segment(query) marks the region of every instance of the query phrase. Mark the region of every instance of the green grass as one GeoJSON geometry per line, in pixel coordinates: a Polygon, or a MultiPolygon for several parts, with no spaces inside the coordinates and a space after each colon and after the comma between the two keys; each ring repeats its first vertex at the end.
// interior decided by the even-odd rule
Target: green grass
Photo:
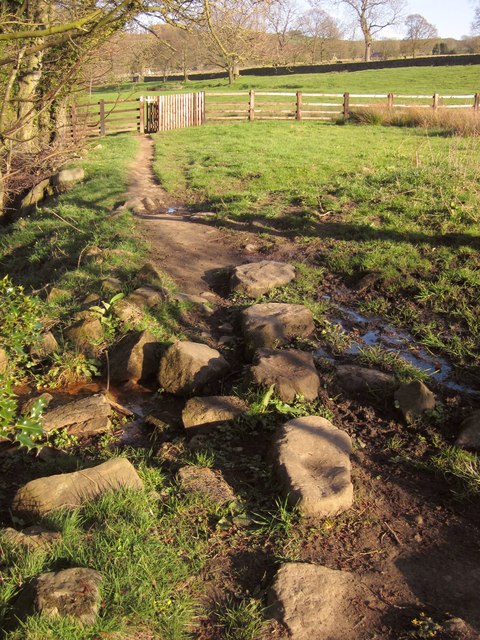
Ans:
{"type": "MultiPolygon", "coordinates": [[[[457,364],[472,365],[478,362],[480,335],[478,288],[480,284],[480,262],[478,256],[480,181],[479,165],[471,159],[478,157],[479,140],[447,137],[433,132],[371,126],[337,126],[319,123],[256,123],[208,125],[198,129],[169,132],[157,136],[155,170],[166,189],[195,208],[217,211],[219,224],[227,226],[256,220],[256,230],[260,237],[271,238],[286,236],[294,239],[310,270],[308,280],[321,282],[322,269],[340,275],[348,285],[367,272],[378,272],[381,277],[376,289],[362,298],[363,308],[381,309],[384,316],[399,325],[409,327],[427,348],[449,354],[457,364]]],[[[299,292],[310,305],[321,302],[321,285],[314,291],[303,290],[299,292]]]]}
{"type": "Polygon", "coordinates": [[[103,576],[101,609],[97,623],[91,627],[81,628],[71,620],[51,619],[38,615],[30,616],[20,626],[4,636],[6,640],[51,640],[94,639],[105,633],[148,630],[167,640],[179,640],[189,637],[188,629],[196,612],[192,592],[185,586],[201,569],[207,556],[209,523],[216,508],[198,496],[181,497],[166,481],[160,470],[150,463],[141,463],[139,470],[145,482],[145,489],[139,492],[127,491],[106,495],[79,510],[54,514],[47,521],[49,528],[62,532],[63,540],[50,551],[25,552],[6,543],[2,544],[2,582],[0,594],[0,605],[8,616],[14,593],[22,588],[28,580],[46,571],[73,566],[89,567],[100,571],[103,576]],[[159,500],[151,491],[162,491],[169,497],[159,500]]]}
{"type": "Polygon", "coordinates": [[[427,67],[370,70],[350,72],[342,72],[339,64],[339,71],[320,74],[294,74],[286,76],[242,76],[230,87],[226,79],[203,80],[197,81],[192,80],[187,83],[172,82],[164,84],[160,82],[128,83],[121,85],[95,89],[90,101],[96,101],[100,99],[115,100],[118,96],[136,98],[141,95],[156,94],[155,87],[161,87],[162,94],[166,90],[172,91],[185,90],[227,91],[231,90],[240,91],[252,89],[267,91],[295,91],[300,90],[324,93],[380,93],[431,94],[435,93],[446,94],[468,94],[480,91],[477,66],[427,67]]]}
{"type": "MultiPolygon", "coordinates": [[[[136,273],[145,260],[147,247],[136,235],[132,215],[128,212],[110,217],[113,206],[121,202],[127,187],[128,170],[137,153],[138,139],[125,135],[102,138],[101,148],[96,148],[84,158],[77,161],[85,170],[85,180],[70,191],[45,203],[27,217],[23,217],[13,224],[0,230],[0,278],[7,273],[14,285],[22,285],[27,293],[36,292],[42,299],[35,320],[40,316],[54,332],[62,347],[62,352],[53,354],[46,362],[32,363],[30,358],[23,358],[17,371],[10,372],[17,378],[25,374],[25,366],[40,384],[70,384],[80,379],[87,379],[98,373],[99,364],[92,361],[63,342],[63,329],[71,323],[74,315],[82,309],[82,301],[89,294],[97,294],[108,307],[114,294],[105,287],[104,280],[110,277],[118,278],[125,294],[137,286],[136,273]],[[53,300],[47,300],[47,293],[53,288],[60,292],[53,300]]],[[[138,329],[148,328],[160,339],[169,339],[178,327],[177,322],[182,306],[174,301],[146,314],[138,329]]],[[[122,328],[111,313],[101,315],[105,339],[99,347],[103,349],[113,342],[122,328]]],[[[0,344],[12,343],[12,332],[6,326],[0,329],[0,344]]],[[[18,305],[11,310],[10,317],[18,312],[18,305]]],[[[173,287],[165,277],[165,286],[169,289],[173,287]]],[[[23,317],[23,325],[16,323],[17,328],[22,328],[26,321],[23,317]]]]}

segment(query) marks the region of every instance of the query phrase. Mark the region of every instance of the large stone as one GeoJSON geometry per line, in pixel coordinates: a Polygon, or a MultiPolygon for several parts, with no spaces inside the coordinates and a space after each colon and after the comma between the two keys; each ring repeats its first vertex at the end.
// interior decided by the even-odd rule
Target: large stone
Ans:
{"type": "Polygon", "coordinates": [[[76,184],[84,180],[85,176],[85,173],[83,169],[79,167],[68,169],[62,170],[52,177],[51,182],[55,189],[59,192],[64,192],[71,188],[76,184]]]}
{"type": "Polygon", "coordinates": [[[275,444],[276,470],[290,504],[297,505],[303,514],[325,517],[336,515],[349,508],[353,500],[353,486],[351,482],[351,466],[349,457],[352,450],[350,437],[327,420],[316,415],[292,420],[283,425],[275,444]]]}
{"type": "Polygon", "coordinates": [[[435,396],[422,381],[414,381],[402,384],[396,391],[394,395],[396,404],[408,422],[413,422],[421,417],[424,412],[435,408],[435,396]]]}
{"type": "Polygon", "coordinates": [[[292,402],[296,396],[302,396],[305,401],[312,401],[317,398],[320,386],[320,381],[317,373],[312,355],[309,353],[297,350],[287,350],[283,351],[270,349],[261,349],[257,355],[257,363],[250,368],[253,381],[257,384],[269,387],[274,384],[276,394],[286,402],[292,402]]]}
{"type": "Polygon", "coordinates": [[[34,604],[37,612],[52,617],[72,617],[83,625],[91,625],[95,623],[98,613],[100,597],[100,592],[99,588],[102,581],[102,575],[98,572],[88,568],[78,567],[43,574],[36,579],[34,604]]]}
{"type": "Polygon", "coordinates": [[[339,365],[336,370],[337,381],[342,388],[347,392],[355,395],[372,393],[375,394],[388,392],[392,392],[395,384],[395,379],[392,375],[373,369],[352,365],[339,365]]]}
{"type": "Polygon", "coordinates": [[[253,352],[258,348],[268,348],[283,345],[298,337],[303,338],[309,337],[313,332],[315,327],[311,311],[302,305],[283,303],[264,303],[253,305],[242,312],[241,316],[242,328],[248,351],[253,352]]]}
{"type": "Polygon", "coordinates": [[[72,401],[45,412],[42,419],[44,433],[48,433],[61,429],[66,429],[70,435],[87,437],[103,433],[109,430],[111,426],[110,417],[112,413],[111,406],[103,395],[94,395],[78,400],[72,401]]]}
{"type": "Polygon", "coordinates": [[[455,446],[470,450],[480,451],[480,410],[477,410],[465,419],[460,426],[460,433],[455,443],[455,446]]]}
{"type": "Polygon", "coordinates": [[[146,380],[156,375],[158,371],[160,359],[160,345],[153,335],[146,331],[141,332],[131,332],[123,336],[109,354],[109,359],[110,377],[113,382],[117,382],[146,380]]]}
{"type": "Polygon", "coordinates": [[[211,383],[217,380],[229,370],[229,365],[219,352],[203,344],[186,341],[180,341],[170,346],[161,360],[158,379],[160,386],[168,392],[179,395],[189,395],[203,389],[211,383]]]}
{"type": "Polygon", "coordinates": [[[132,464],[126,458],[113,458],[100,465],[71,473],[55,475],[34,480],[21,487],[16,493],[12,505],[12,513],[26,522],[46,515],[52,511],[63,508],[72,509],[79,507],[87,501],[95,499],[108,492],[123,489],[142,489],[143,484],[132,464]]]}
{"type": "Polygon", "coordinates": [[[53,190],[50,183],[50,179],[46,178],[32,188],[22,200],[21,199],[20,208],[22,211],[27,210],[33,207],[39,203],[43,200],[49,195],[53,195],[53,190]]]}
{"type": "Polygon", "coordinates": [[[223,477],[222,473],[218,470],[213,470],[207,467],[185,466],[178,470],[178,477],[180,484],[185,491],[195,493],[201,493],[220,506],[227,504],[235,500],[235,495],[232,489],[223,477]]]}
{"type": "Polygon", "coordinates": [[[99,318],[91,314],[87,314],[79,319],[65,330],[65,335],[68,340],[73,343],[78,350],[89,356],[95,356],[98,352],[100,346],[104,338],[103,328],[99,318]]]}
{"type": "Polygon", "coordinates": [[[231,279],[231,289],[236,292],[243,293],[252,297],[258,297],[276,288],[287,284],[295,278],[295,268],[289,264],[265,260],[260,262],[246,264],[235,267],[231,279]]]}
{"type": "Polygon", "coordinates": [[[358,603],[359,581],[350,573],[308,563],[286,563],[277,572],[269,594],[270,611],[273,617],[280,621],[287,628],[290,640],[349,640],[362,637],[357,629],[358,636],[353,632],[361,620],[358,603]]]}
{"type": "Polygon", "coordinates": [[[41,526],[35,525],[24,529],[23,531],[18,531],[12,528],[6,528],[1,533],[4,539],[14,545],[22,547],[30,551],[34,551],[38,549],[47,550],[54,544],[59,542],[61,539],[61,533],[50,531],[41,526]]]}
{"type": "Polygon", "coordinates": [[[242,399],[235,396],[210,396],[189,399],[182,413],[182,420],[185,428],[189,429],[195,427],[211,427],[234,419],[246,413],[248,409],[247,404],[242,399]]]}

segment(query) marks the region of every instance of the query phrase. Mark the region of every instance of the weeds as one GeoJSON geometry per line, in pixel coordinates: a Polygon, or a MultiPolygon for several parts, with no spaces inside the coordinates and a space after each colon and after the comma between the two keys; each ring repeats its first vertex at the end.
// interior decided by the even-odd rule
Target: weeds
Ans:
{"type": "Polygon", "coordinates": [[[264,612],[264,608],[258,600],[251,598],[247,598],[240,600],[231,597],[219,604],[215,612],[215,616],[222,629],[221,637],[225,640],[258,640],[265,627],[264,612]]]}
{"type": "Polygon", "coordinates": [[[400,382],[410,382],[416,380],[425,381],[429,379],[432,372],[429,373],[416,367],[403,358],[398,352],[387,351],[380,346],[373,346],[360,349],[358,353],[357,358],[361,364],[368,366],[377,366],[384,370],[391,371],[400,382]]]}

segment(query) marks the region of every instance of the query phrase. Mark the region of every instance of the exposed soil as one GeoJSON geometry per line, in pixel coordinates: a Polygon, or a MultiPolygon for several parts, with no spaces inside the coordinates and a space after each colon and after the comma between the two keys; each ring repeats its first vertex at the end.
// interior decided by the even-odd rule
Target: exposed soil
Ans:
{"type": "MultiPolygon", "coordinates": [[[[323,386],[320,400],[333,416],[332,422],[351,436],[356,450],[352,456],[355,499],[353,508],[339,517],[326,520],[300,519],[291,535],[296,559],[354,572],[364,583],[365,596],[358,610],[358,623],[349,638],[353,640],[422,638],[411,622],[423,612],[439,623],[459,616],[474,628],[480,639],[480,500],[458,501],[446,481],[412,463],[425,451],[433,431],[428,426],[414,427],[405,425],[391,402],[382,398],[350,397],[335,384],[332,362],[324,358],[318,364],[323,386]],[[402,456],[392,444],[395,438],[402,440],[402,456]]],[[[209,290],[222,294],[226,267],[266,257],[300,258],[300,249],[294,240],[258,241],[254,227],[227,231],[208,225],[208,221],[196,222],[180,202],[172,200],[155,181],[151,167],[154,144],[142,136],[140,154],[132,171],[128,198],[147,196],[162,204],[157,211],[137,215],[139,232],[152,245],[151,260],[168,273],[184,292],[197,295],[209,290]],[[254,239],[259,251],[247,253],[241,249],[254,239]]],[[[281,560],[273,543],[262,547],[255,543],[255,537],[234,524],[212,540],[211,558],[201,575],[205,585],[204,602],[212,613],[200,620],[195,636],[201,640],[222,640],[214,611],[226,596],[264,595],[281,560]]],[[[270,472],[270,443],[275,426],[257,421],[237,424],[234,429],[214,431],[202,437],[216,454],[215,463],[250,510],[275,507],[276,488],[270,472]]],[[[120,445],[153,447],[169,470],[176,472],[180,452],[189,446],[179,419],[184,401],[164,396],[160,404],[147,389],[112,390],[116,399],[132,408],[139,418],[123,429],[120,445]],[[168,428],[157,427],[164,420],[168,428]]],[[[461,417],[479,401],[455,389],[444,387],[439,380],[432,387],[446,408],[448,419],[442,428],[444,437],[453,442],[461,417]]],[[[202,339],[217,347],[219,324],[227,318],[234,322],[235,309],[223,298],[220,308],[206,324],[199,316],[196,337],[203,330],[202,339]]],[[[225,350],[234,372],[215,392],[226,392],[243,381],[245,362],[239,343],[225,350]]],[[[337,302],[345,304],[353,294],[329,275],[319,295],[337,295],[337,302]]],[[[27,479],[20,473],[0,486],[7,497],[27,479]]],[[[287,638],[286,631],[272,622],[264,638],[287,638]]],[[[0,457],[2,469],[8,475],[12,464],[10,456],[0,457]]],[[[462,638],[438,631],[436,638],[462,638]]],[[[186,333],[194,332],[196,318],[192,318],[186,333]]],[[[8,512],[2,512],[2,519],[8,523],[8,512]]],[[[284,548],[287,557],[293,550],[284,548]]]]}
{"type": "Polygon", "coordinates": [[[148,197],[161,204],[157,211],[137,215],[139,232],[152,246],[151,260],[171,276],[183,292],[197,295],[207,290],[219,269],[239,264],[245,260],[234,245],[231,236],[205,224],[193,221],[184,204],[170,197],[156,181],[152,169],[153,151],[154,147],[151,139],[143,135],[140,139],[140,151],[132,170],[127,199],[148,197]]]}

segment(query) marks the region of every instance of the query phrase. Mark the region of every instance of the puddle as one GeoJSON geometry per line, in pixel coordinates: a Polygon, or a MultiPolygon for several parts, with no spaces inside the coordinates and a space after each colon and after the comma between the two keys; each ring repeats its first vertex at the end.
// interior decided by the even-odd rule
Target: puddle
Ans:
{"type": "MultiPolygon", "coordinates": [[[[462,384],[452,379],[453,373],[453,368],[445,358],[431,354],[425,348],[418,344],[410,333],[397,328],[378,317],[367,317],[356,311],[342,306],[337,305],[336,309],[341,313],[341,317],[330,318],[330,321],[340,325],[352,340],[350,348],[345,352],[349,355],[357,355],[362,348],[378,346],[387,351],[397,353],[405,360],[417,368],[427,373],[434,380],[442,384],[450,390],[479,396],[479,391],[462,384]]],[[[315,353],[316,357],[328,357],[322,348],[315,353]]]]}

